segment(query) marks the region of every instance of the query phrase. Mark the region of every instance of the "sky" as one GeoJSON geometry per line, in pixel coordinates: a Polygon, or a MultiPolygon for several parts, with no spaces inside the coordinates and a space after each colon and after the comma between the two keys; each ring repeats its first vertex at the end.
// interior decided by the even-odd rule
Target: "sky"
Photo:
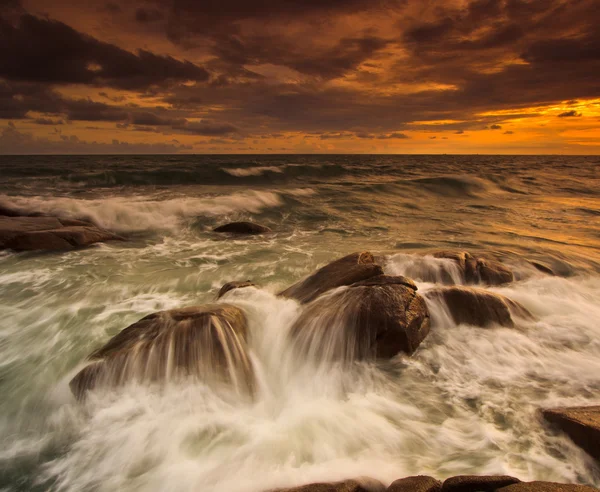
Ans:
{"type": "Polygon", "coordinates": [[[0,154],[81,153],[308,153],[600,154],[600,4],[594,0],[234,0],[0,0],[0,154]]]}

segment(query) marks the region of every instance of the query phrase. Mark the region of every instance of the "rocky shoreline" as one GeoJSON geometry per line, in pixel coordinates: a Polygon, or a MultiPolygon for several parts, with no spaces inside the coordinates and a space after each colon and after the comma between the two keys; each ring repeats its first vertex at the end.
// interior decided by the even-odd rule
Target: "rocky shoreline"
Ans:
{"type": "MultiPolygon", "coordinates": [[[[485,328],[496,326],[515,328],[517,319],[531,320],[535,317],[521,304],[502,295],[486,290],[486,286],[507,284],[514,280],[513,271],[494,259],[478,257],[464,251],[436,251],[433,256],[447,261],[436,286],[421,294],[411,278],[384,274],[385,259],[364,251],[351,254],[332,262],[276,295],[295,300],[301,305],[301,312],[289,332],[299,354],[328,361],[387,360],[401,354],[412,356],[433,329],[427,302],[442,300],[454,322],[485,328]],[[455,285],[457,275],[463,285],[455,285]]],[[[131,380],[157,382],[180,376],[195,376],[210,384],[225,385],[252,397],[256,386],[248,345],[249,331],[245,313],[240,307],[220,302],[154,313],[126,328],[89,356],[85,366],[71,381],[70,387],[77,399],[84,400],[87,392],[99,387],[114,387],[131,380]]],[[[86,221],[35,214],[26,215],[2,206],[0,210],[0,248],[18,251],[64,251],[123,238],[86,221]]],[[[361,478],[334,483],[318,483],[276,490],[280,492],[475,492],[479,491],[524,492],[586,491],[599,490],[588,486],[560,484],[549,482],[522,482],[516,478],[503,476],[456,476],[441,482],[432,477],[419,476],[398,479],[387,488],[377,480],[361,478]]],[[[593,458],[600,460],[600,406],[540,410],[540,418],[556,430],[564,432],[593,458]]],[[[235,223],[217,228],[213,232],[235,234],[269,234],[271,230],[253,223],[235,223]]],[[[218,293],[218,300],[235,289],[259,288],[252,280],[227,282],[218,293]]],[[[548,267],[532,263],[534,267],[548,275],[555,274],[548,267]]]]}

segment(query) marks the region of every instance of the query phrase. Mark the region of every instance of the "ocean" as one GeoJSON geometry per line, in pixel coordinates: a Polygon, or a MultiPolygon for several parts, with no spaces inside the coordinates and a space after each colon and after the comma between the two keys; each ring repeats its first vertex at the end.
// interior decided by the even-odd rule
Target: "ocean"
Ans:
{"type": "Polygon", "coordinates": [[[600,157],[549,156],[314,156],[158,156],[0,156],[0,203],[21,209],[90,220],[128,238],[66,253],[0,253],[0,490],[258,492],[310,482],[369,476],[387,483],[407,475],[507,474],[523,479],[600,485],[600,470],[582,450],[544,425],[537,410],[549,407],[600,404],[600,157]],[[412,357],[399,356],[390,362],[325,366],[293,355],[287,332],[302,309],[297,302],[274,295],[321,266],[351,252],[368,251],[385,258],[385,273],[413,278],[422,293],[430,288],[442,261],[429,253],[441,249],[465,250],[498,258],[515,272],[514,283],[488,288],[522,303],[536,317],[513,328],[481,328],[434,320],[430,334],[412,357]],[[93,392],[84,403],[75,401],[67,384],[93,350],[145,315],[162,310],[213,302],[224,282],[249,279],[262,287],[234,290],[223,299],[244,309],[250,321],[252,361],[260,383],[254,399],[216,391],[196,380],[160,386],[132,384],[117,389],[93,392]],[[273,234],[232,239],[212,232],[213,227],[235,220],[250,220],[272,228],[273,234]],[[546,264],[556,275],[541,273],[530,261],[546,264]]]}

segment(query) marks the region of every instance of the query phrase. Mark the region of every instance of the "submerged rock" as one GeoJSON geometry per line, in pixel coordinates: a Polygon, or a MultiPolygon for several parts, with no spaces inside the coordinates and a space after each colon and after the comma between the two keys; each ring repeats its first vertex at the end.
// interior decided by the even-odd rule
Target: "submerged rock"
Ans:
{"type": "Polygon", "coordinates": [[[429,333],[429,314],[424,299],[416,292],[417,288],[411,280],[404,277],[379,276],[355,283],[347,288],[321,297],[307,305],[290,330],[300,352],[307,353],[320,360],[357,360],[377,358],[390,359],[399,353],[412,354],[429,333]]]}
{"type": "Polygon", "coordinates": [[[296,299],[302,303],[308,303],[327,291],[341,286],[345,286],[383,274],[383,270],[381,266],[376,264],[373,255],[369,252],[361,252],[348,255],[324,266],[306,278],[278,294],[284,297],[296,299]]]}
{"type": "Polygon", "coordinates": [[[388,488],[386,492],[441,492],[442,483],[432,477],[426,476],[414,476],[412,477],[408,477],[394,481],[388,488]]]}
{"type": "Polygon", "coordinates": [[[592,487],[581,485],[556,483],[552,482],[535,481],[533,482],[523,482],[496,489],[496,492],[598,492],[598,489],[592,487]]]}
{"type": "Polygon", "coordinates": [[[204,305],[154,313],[126,328],[89,356],[90,364],[80,371],[70,382],[71,390],[77,398],[82,398],[87,391],[99,386],[114,386],[133,380],[144,382],[161,381],[182,376],[193,375],[208,383],[224,383],[240,391],[251,391],[255,382],[247,346],[248,329],[246,317],[239,308],[226,304],[204,305]]]}
{"type": "Polygon", "coordinates": [[[0,215],[0,249],[11,249],[15,251],[28,251],[43,250],[52,251],[69,250],[84,247],[99,242],[114,240],[123,240],[123,238],[103,229],[97,227],[90,223],[72,219],[63,219],[55,217],[37,216],[17,217],[4,215],[0,215]]]}
{"type": "Polygon", "coordinates": [[[269,233],[273,231],[269,228],[252,222],[241,221],[239,222],[234,222],[223,225],[213,229],[214,232],[223,233],[241,234],[250,235],[256,235],[260,234],[269,233]]]}
{"type": "Polygon", "coordinates": [[[440,301],[444,303],[455,323],[484,327],[495,324],[507,327],[515,327],[513,316],[529,319],[533,319],[533,315],[522,305],[502,295],[475,288],[452,286],[432,289],[422,294],[431,301],[440,301]]]}
{"type": "Polygon", "coordinates": [[[444,492],[494,492],[499,489],[513,484],[520,483],[520,480],[516,478],[508,476],[487,476],[466,475],[462,476],[457,476],[449,478],[444,482],[441,491],[444,492]]]}
{"type": "Polygon", "coordinates": [[[223,285],[220,290],[217,296],[217,300],[220,298],[228,292],[232,290],[237,289],[248,287],[256,287],[258,286],[249,280],[245,281],[237,281],[229,282],[223,285]]]}
{"type": "Polygon", "coordinates": [[[354,480],[348,480],[340,482],[330,483],[314,483],[292,488],[271,490],[270,492],[384,492],[387,488],[380,482],[373,479],[358,479],[354,480]]]}
{"type": "Polygon", "coordinates": [[[453,260],[457,265],[466,284],[478,284],[499,285],[512,282],[514,278],[512,271],[498,261],[474,257],[469,252],[463,251],[459,252],[443,251],[432,254],[437,258],[444,258],[453,260]]]}
{"type": "Polygon", "coordinates": [[[542,411],[543,417],[549,422],[564,432],[579,446],[595,459],[600,461],[600,406],[588,406],[586,407],[574,407],[547,409],[542,411]]]}

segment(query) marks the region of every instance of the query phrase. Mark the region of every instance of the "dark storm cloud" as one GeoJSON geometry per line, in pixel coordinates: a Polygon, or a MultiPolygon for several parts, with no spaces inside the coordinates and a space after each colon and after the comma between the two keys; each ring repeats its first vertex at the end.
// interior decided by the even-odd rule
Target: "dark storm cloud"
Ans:
{"type": "Polygon", "coordinates": [[[190,79],[204,81],[210,77],[205,69],[187,61],[180,61],[169,56],[161,56],[145,50],[140,50],[135,54],[81,33],[63,23],[30,15],[22,15],[16,25],[11,24],[8,20],[0,18],[0,76],[6,79],[56,84],[63,83],[96,84],[128,89],[143,89],[151,85],[175,80],[184,81],[190,79]]]}
{"type": "Polygon", "coordinates": [[[239,128],[233,125],[226,123],[212,122],[208,121],[194,122],[186,122],[182,124],[172,126],[175,130],[179,130],[185,133],[202,136],[223,136],[241,132],[239,128]]]}
{"type": "Polygon", "coordinates": [[[497,124],[494,124],[490,126],[490,129],[494,130],[498,130],[502,128],[502,126],[497,124]]]}
{"type": "Polygon", "coordinates": [[[135,125],[170,126],[183,126],[188,122],[183,118],[177,118],[164,115],[159,115],[155,113],[146,111],[139,111],[141,112],[132,113],[130,117],[130,122],[135,125]]]}
{"type": "Polygon", "coordinates": [[[574,117],[580,117],[581,115],[582,114],[574,110],[570,110],[570,111],[563,112],[558,115],[559,118],[574,117]]]}
{"type": "Polygon", "coordinates": [[[141,8],[136,9],[135,16],[136,21],[143,23],[155,22],[164,19],[164,14],[160,11],[156,9],[151,9],[145,8],[139,7],[141,8]]]}
{"type": "Polygon", "coordinates": [[[59,120],[55,120],[48,118],[36,118],[33,122],[39,125],[50,125],[54,126],[58,125],[62,125],[64,124],[63,120],[57,119],[59,120]]]}

